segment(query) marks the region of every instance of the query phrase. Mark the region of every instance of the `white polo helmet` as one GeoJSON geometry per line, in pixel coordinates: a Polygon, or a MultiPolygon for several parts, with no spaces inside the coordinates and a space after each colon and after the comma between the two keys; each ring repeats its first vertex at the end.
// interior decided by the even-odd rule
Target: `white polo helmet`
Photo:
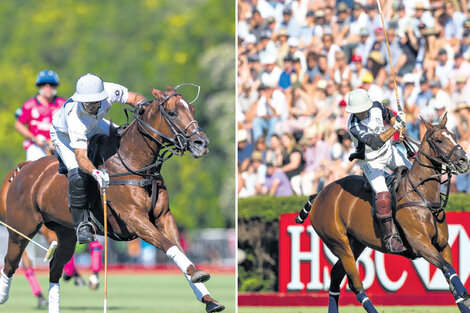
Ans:
{"type": "Polygon", "coordinates": [[[372,107],[373,103],[371,100],[367,91],[363,89],[356,89],[349,92],[348,97],[348,102],[345,110],[349,113],[358,113],[363,112],[368,110],[372,107]]]}
{"type": "Polygon", "coordinates": [[[88,74],[82,76],[77,80],[76,87],[76,91],[72,97],[73,100],[77,102],[92,102],[101,101],[107,98],[108,96],[107,92],[104,89],[104,85],[102,79],[96,75],[88,73],[88,74]]]}

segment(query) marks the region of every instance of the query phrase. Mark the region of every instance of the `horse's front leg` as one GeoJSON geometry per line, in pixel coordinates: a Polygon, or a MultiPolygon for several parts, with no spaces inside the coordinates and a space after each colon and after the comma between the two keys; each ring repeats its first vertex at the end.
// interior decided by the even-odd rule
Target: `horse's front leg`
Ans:
{"type": "Polygon", "coordinates": [[[452,261],[450,248],[448,245],[440,254],[438,251],[432,244],[429,236],[424,235],[424,231],[422,232],[418,229],[413,229],[413,234],[409,233],[408,229],[404,229],[407,238],[414,252],[421,256],[433,265],[440,269],[443,273],[450,286],[453,295],[459,308],[462,313],[470,313],[470,298],[465,288],[452,265],[451,264],[452,261]]]}
{"type": "MultiPolygon", "coordinates": [[[[463,306],[464,304],[467,308],[470,308],[470,297],[466,290],[463,294],[460,294],[456,287],[456,285],[451,281],[450,276],[446,275],[445,275],[451,291],[456,301],[463,302],[463,306]]],[[[447,246],[440,252],[441,255],[446,261],[451,267],[452,265],[452,255],[451,248],[449,245],[445,245],[447,246]]],[[[460,307],[462,305],[459,305],[459,309],[460,307]]],[[[458,286],[458,281],[457,284],[458,286]]]]}
{"type": "Polygon", "coordinates": [[[197,299],[206,304],[206,312],[221,312],[225,307],[212,298],[209,293],[202,280],[207,280],[210,276],[202,271],[196,269],[193,263],[189,261],[182,251],[178,229],[174,218],[169,208],[169,200],[168,193],[164,185],[163,181],[159,181],[159,184],[157,202],[153,211],[153,222],[155,226],[164,236],[170,240],[172,246],[168,250],[164,250],[171,259],[177,264],[184,274],[197,299]]]}

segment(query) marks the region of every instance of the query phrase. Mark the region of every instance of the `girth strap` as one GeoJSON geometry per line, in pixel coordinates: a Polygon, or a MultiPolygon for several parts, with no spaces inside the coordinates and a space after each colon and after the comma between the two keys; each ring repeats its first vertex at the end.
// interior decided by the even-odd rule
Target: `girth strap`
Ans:
{"type": "Polygon", "coordinates": [[[421,201],[420,202],[414,201],[408,201],[410,202],[403,203],[399,205],[397,205],[397,210],[398,210],[405,207],[414,206],[424,207],[436,209],[440,209],[441,207],[441,203],[439,202],[426,202],[428,203],[421,201]]]}
{"type": "Polygon", "coordinates": [[[155,208],[158,196],[158,191],[157,180],[153,178],[147,178],[149,179],[131,180],[126,180],[122,179],[114,180],[110,180],[109,185],[131,185],[135,186],[144,187],[151,185],[152,185],[151,198],[151,206],[152,210],[155,208]]]}

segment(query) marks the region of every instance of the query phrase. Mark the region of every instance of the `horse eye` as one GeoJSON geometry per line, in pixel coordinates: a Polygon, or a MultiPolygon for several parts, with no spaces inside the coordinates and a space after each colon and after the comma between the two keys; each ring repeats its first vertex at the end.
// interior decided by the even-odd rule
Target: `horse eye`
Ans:
{"type": "Polygon", "coordinates": [[[173,110],[171,110],[168,112],[169,116],[174,117],[178,116],[177,115],[177,113],[173,110]]]}
{"type": "Polygon", "coordinates": [[[439,144],[441,144],[443,141],[439,139],[436,139],[436,142],[439,144]]]}

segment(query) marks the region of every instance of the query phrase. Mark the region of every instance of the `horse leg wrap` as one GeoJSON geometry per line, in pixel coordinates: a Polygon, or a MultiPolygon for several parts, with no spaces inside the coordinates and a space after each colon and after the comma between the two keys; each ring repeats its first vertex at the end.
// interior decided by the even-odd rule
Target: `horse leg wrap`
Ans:
{"type": "Polygon", "coordinates": [[[50,281],[49,286],[49,313],[60,313],[60,284],[58,283],[51,283],[50,281]]]}
{"type": "Polygon", "coordinates": [[[340,292],[334,292],[330,291],[329,296],[329,300],[328,313],[339,313],[338,310],[338,305],[340,292]]]}
{"type": "Polygon", "coordinates": [[[43,292],[37,278],[35,275],[34,270],[31,268],[29,268],[25,270],[25,275],[30,286],[32,290],[33,295],[36,296],[43,292]]]}
{"type": "Polygon", "coordinates": [[[378,313],[370,300],[364,291],[363,291],[356,295],[356,299],[362,304],[365,310],[369,313],[378,313]]]}
{"type": "Polygon", "coordinates": [[[449,283],[453,285],[456,291],[456,293],[453,297],[457,300],[461,298],[465,298],[466,294],[468,296],[467,292],[460,279],[453,268],[451,268],[451,269],[444,273],[445,277],[448,279],[449,283]]]}
{"type": "Polygon", "coordinates": [[[174,261],[175,263],[186,276],[187,274],[187,269],[190,265],[194,264],[187,258],[185,254],[181,252],[179,248],[177,246],[173,246],[168,249],[166,253],[168,257],[174,261]]]}
{"type": "Polygon", "coordinates": [[[1,272],[0,283],[0,304],[4,304],[8,299],[9,297],[10,287],[11,285],[12,277],[9,277],[4,274],[4,270],[2,268],[1,272]]]}
{"type": "Polygon", "coordinates": [[[93,241],[95,242],[91,242],[89,246],[90,250],[91,266],[93,274],[94,273],[96,273],[100,271],[102,267],[101,258],[103,246],[102,245],[99,241],[93,241]]]}
{"type": "Polygon", "coordinates": [[[463,298],[459,298],[456,302],[459,309],[461,313],[470,313],[470,309],[465,305],[464,300],[463,298]]]}
{"type": "Polygon", "coordinates": [[[204,284],[205,283],[193,283],[191,282],[191,278],[190,276],[186,274],[186,278],[196,297],[198,301],[202,301],[202,298],[206,295],[210,295],[209,291],[207,289],[204,284]]]}
{"type": "Polygon", "coordinates": [[[168,249],[166,253],[169,258],[171,258],[184,274],[190,285],[197,299],[201,301],[203,296],[210,294],[207,289],[203,283],[191,283],[191,276],[187,274],[187,269],[190,265],[194,264],[187,258],[185,254],[181,252],[177,246],[173,246],[168,249]]]}

